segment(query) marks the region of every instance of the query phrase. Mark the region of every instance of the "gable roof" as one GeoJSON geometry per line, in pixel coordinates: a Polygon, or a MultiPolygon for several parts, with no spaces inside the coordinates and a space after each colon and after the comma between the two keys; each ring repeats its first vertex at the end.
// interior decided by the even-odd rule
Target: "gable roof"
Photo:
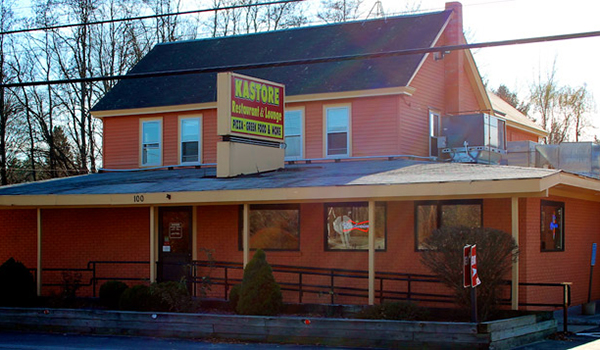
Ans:
{"type": "Polygon", "coordinates": [[[494,93],[488,90],[487,93],[492,104],[492,108],[496,114],[504,118],[510,126],[532,133],[540,137],[547,137],[547,132],[518,110],[494,93]]]}
{"type": "MultiPolygon", "coordinates": [[[[382,52],[418,48],[431,47],[445,26],[452,12],[445,11],[434,13],[307,27],[247,35],[157,44],[129,73],[143,73],[264,63],[382,52]]],[[[287,96],[376,89],[407,86],[425,54],[418,54],[347,61],[334,61],[321,63],[238,70],[240,73],[285,84],[287,96]]],[[[93,107],[92,112],[208,103],[216,101],[216,73],[201,73],[121,80],[93,107]]]]}

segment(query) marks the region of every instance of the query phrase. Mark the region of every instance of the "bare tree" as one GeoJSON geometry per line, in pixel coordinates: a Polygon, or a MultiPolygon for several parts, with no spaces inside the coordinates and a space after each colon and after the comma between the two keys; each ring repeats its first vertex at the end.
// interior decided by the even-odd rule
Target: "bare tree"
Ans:
{"type": "MultiPolygon", "coordinates": [[[[15,113],[15,104],[10,95],[4,88],[0,88],[0,183],[4,185],[8,184],[8,179],[7,166],[9,161],[10,143],[8,138],[11,136],[9,131],[11,120],[15,113]]],[[[13,1],[0,0],[0,30],[4,32],[11,28],[14,20],[14,15],[11,9],[13,6],[13,1]]],[[[4,84],[10,82],[11,78],[8,74],[8,58],[5,49],[7,44],[6,36],[0,35],[0,83],[4,84]]]]}
{"type": "Polygon", "coordinates": [[[538,77],[538,81],[531,86],[530,97],[530,102],[533,112],[539,117],[538,121],[543,129],[550,133],[546,140],[546,143],[556,143],[561,137],[555,134],[559,130],[558,122],[555,115],[556,109],[558,105],[558,89],[555,81],[556,71],[555,64],[552,69],[547,75],[545,79],[541,79],[541,72],[538,77]]]}
{"type": "Polygon", "coordinates": [[[215,10],[214,14],[210,21],[206,24],[209,28],[212,37],[254,33],[302,26],[308,22],[302,3],[291,3],[267,5],[259,6],[260,2],[256,0],[213,0],[212,5],[215,10]],[[229,7],[239,6],[239,8],[232,9],[229,7]]]}
{"type": "Polygon", "coordinates": [[[592,111],[594,104],[593,100],[587,89],[586,85],[577,88],[573,88],[569,86],[559,86],[556,79],[556,69],[554,64],[552,69],[547,75],[546,79],[539,78],[531,87],[530,105],[535,116],[537,116],[541,125],[548,133],[546,143],[551,144],[557,144],[572,140],[579,141],[583,132],[590,124],[587,118],[587,114],[592,111]]]}
{"type": "Polygon", "coordinates": [[[587,89],[587,84],[577,88],[573,88],[568,86],[562,89],[559,100],[559,106],[566,119],[571,120],[572,124],[575,142],[579,142],[583,132],[587,128],[591,126],[591,123],[588,117],[588,113],[592,111],[594,104],[591,95],[587,89]]]}
{"type": "Polygon", "coordinates": [[[359,11],[362,4],[364,0],[321,0],[321,6],[323,9],[323,11],[318,13],[317,17],[327,23],[331,23],[344,22],[355,19],[359,16],[359,11]]]}

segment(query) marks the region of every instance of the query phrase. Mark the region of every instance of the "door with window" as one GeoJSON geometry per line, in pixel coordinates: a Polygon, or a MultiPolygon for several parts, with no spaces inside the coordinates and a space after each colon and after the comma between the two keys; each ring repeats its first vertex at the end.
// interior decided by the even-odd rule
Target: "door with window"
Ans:
{"type": "Polygon", "coordinates": [[[180,281],[184,278],[189,282],[191,278],[192,246],[192,207],[164,207],[159,209],[159,260],[158,277],[159,281],[180,281]]]}

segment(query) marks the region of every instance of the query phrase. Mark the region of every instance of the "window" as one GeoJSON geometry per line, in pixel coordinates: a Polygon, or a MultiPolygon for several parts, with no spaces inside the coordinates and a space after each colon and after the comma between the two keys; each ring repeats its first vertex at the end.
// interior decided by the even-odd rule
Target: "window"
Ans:
{"type": "Polygon", "coordinates": [[[340,156],[345,157],[350,156],[350,152],[349,148],[350,142],[350,108],[347,106],[342,106],[338,107],[328,107],[325,109],[326,121],[326,157],[335,157],[340,156]]]}
{"type": "Polygon", "coordinates": [[[432,233],[436,229],[443,227],[456,226],[463,226],[475,228],[482,226],[482,200],[465,200],[463,201],[435,201],[419,202],[415,203],[415,250],[421,250],[426,249],[424,242],[432,233]]]}
{"type": "Polygon", "coordinates": [[[439,156],[438,145],[438,138],[441,134],[441,123],[440,114],[437,112],[429,111],[430,133],[430,156],[435,157],[439,156]]]}
{"type": "Polygon", "coordinates": [[[564,251],[564,202],[541,201],[541,251],[564,251]]]}
{"type": "Polygon", "coordinates": [[[180,118],[180,164],[191,163],[201,163],[201,117],[193,117],[191,118],[180,118]]]}
{"type": "Polygon", "coordinates": [[[142,166],[148,166],[161,165],[161,120],[151,120],[147,121],[142,121],[142,141],[141,150],[142,148],[141,163],[142,166]]]}
{"type": "Polygon", "coordinates": [[[303,159],[303,147],[302,136],[303,126],[302,119],[303,111],[299,109],[297,110],[285,111],[284,131],[286,148],[285,149],[285,159],[303,159]]]}
{"type": "MultiPolygon", "coordinates": [[[[249,218],[249,249],[278,250],[300,250],[300,244],[299,238],[300,230],[300,207],[296,204],[277,204],[273,205],[250,205],[249,218]]],[[[243,249],[242,236],[243,219],[240,217],[240,224],[239,245],[241,251],[243,249]]],[[[240,216],[244,210],[240,210],[240,216]]]]}
{"type": "MultiPolygon", "coordinates": [[[[325,220],[326,250],[368,250],[368,244],[369,221],[368,214],[368,203],[363,202],[359,203],[338,203],[325,205],[325,220]]],[[[376,203],[375,214],[376,218],[375,239],[375,250],[386,250],[386,208],[385,203],[376,203]]]]}

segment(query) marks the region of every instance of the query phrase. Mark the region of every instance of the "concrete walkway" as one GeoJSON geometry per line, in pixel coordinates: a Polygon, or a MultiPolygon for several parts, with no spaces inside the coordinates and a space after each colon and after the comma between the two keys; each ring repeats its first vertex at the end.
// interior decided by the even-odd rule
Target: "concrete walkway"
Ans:
{"type": "MultiPolygon", "coordinates": [[[[552,339],[548,339],[538,342],[515,348],[515,350],[559,350],[574,349],[583,350],[600,349],[600,315],[598,308],[600,305],[600,301],[597,301],[596,315],[583,315],[581,306],[577,306],[569,308],[567,316],[567,335],[558,334],[552,339]]],[[[554,316],[557,321],[557,326],[558,332],[564,331],[563,310],[554,312],[554,316]]]]}

